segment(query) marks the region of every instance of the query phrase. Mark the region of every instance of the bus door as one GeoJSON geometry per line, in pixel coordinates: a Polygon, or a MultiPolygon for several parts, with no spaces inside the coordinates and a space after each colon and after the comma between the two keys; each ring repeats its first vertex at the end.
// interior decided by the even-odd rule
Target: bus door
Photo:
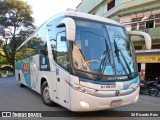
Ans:
{"type": "Polygon", "coordinates": [[[68,48],[67,41],[65,35],[66,37],[66,33],[64,32],[60,32],[57,34],[57,38],[56,53],[56,59],[55,57],[57,65],[56,66],[56,73],[57,81],[56,79],[57,83],[56,81],[57,89],[57,97],[56,97],[58,101],[58,103],[67,108],[70,108],[70,103],[69,90],[69,86],[66,82],[66,80],[69,80],[68,63],[68,48]]]}

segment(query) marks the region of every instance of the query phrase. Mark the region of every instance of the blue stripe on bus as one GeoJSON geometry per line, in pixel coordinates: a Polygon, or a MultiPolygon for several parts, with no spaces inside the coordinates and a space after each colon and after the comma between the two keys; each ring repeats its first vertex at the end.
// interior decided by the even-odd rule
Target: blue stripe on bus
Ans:
{"type": "Polygon", "coordinates": [[[40,63],[39,61],[40,71],[50,71],[50,69],[49,58],[44,56],[45,55],[40,54],[39,57],[39,59],[40,63]]]}
{"type": "Polygon", "coordinates": [[[16,63],[16,70],[21,70],[23,74],[27,87],[31,87],[31,82],[30,69],[30,62],[33,61],[33,57],[28,57],[30,58],[26,58],[17,62],[16,63]],[[24,71],[23,65],[24,63],[28,63],[27,66],[27,72],[24,71]]]}
{"type": "Polygon", "coordinates": [[[137,77],[131,80],[127,81],[125,81],[123,82],[123,86],[124,90],[126,90],[131,86],[126,85],[126,83],[129,83],[130,85],[135,84],[137,84],[139,80],[138,78],[140,77],[137,77]]]}
{"type": "Polygon", "coordinates": [[[131,86],[127,86],[124,84],[129,83],[130,85],[135,84],[137,84],[139,79],[138,78],[137,76],[136,78],[135,78],[131,80],[124,81],[112,82],[106,82],[108,81],[104,82],[105,81],[101,82],[103,81],[92,80],[84,78],[80,78],[80,81],[87,82],[95,84],[106,85],[116,85],[116,83],[121,82],[123,83],[123,89],[125,90],[129,88],[131,86]]]}

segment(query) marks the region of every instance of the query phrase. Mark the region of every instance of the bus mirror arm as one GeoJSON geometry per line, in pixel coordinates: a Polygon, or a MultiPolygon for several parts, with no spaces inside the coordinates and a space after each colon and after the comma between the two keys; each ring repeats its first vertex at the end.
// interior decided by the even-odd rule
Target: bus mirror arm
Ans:
{"type": "Polygon", "coordinates": [[[129,35],[132,36],[140,36],[144,37],[145,42],[146,46],[147,49],[151,49],[151,44],[152,46],[151,39],[150,35],[144,32],[140,31],[128,31],[129,35]]]}
{"type": "Polygon", "coordinates": [[[55,27],[59,28],[62,27],[66,27],[66,34],[67,40],[74,42],[75,40],[75,32],[76,34],[75,30],[76,32],[76,27],[75,22],[72,18],[66,17],[68,18],[65,18],[59,22],[59,24],[55,27]]]}

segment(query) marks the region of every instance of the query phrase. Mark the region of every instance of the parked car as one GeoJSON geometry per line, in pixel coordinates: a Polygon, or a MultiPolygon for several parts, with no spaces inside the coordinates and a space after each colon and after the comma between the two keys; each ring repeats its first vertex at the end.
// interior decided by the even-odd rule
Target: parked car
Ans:
{"type": "Polygon", "coordinates": [[[9,66],[4,66],[0,68],[0,71],[6,72],[6,75],[13,75],[13,67],[9,66]]]}
{"type": "Polygon", "coordinates": [[[14,72],[13,71],[13,67],[9,66],[5,66],[0,69],[3,70],[14,72]]]}

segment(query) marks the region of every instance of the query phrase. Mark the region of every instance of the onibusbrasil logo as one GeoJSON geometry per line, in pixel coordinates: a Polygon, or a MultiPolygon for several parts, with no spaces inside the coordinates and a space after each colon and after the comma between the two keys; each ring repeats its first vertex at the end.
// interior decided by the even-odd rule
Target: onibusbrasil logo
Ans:
{"type": "Polygon", "coordinates": [[[39,112],[2,112],[2,117],[8,117],[6,118],[15,117],[42,117],[42,114],[39,112]]]}

